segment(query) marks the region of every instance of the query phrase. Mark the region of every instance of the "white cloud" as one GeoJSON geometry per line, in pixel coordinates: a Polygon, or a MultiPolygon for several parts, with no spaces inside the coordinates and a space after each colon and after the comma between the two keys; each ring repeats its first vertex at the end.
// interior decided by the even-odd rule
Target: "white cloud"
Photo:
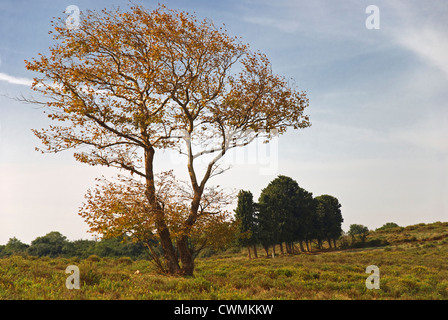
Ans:
{"type": "Polygon", "coordinates": [[[15,77],[4,73],[0,73],[0,81],[5,81],[11,84],[14,84],[27,86],[31,86],[33,82],[33,80],[27,78],[19,77],[15,77]]]}
{"type": "Polygon", "coordinates": [[[244,20],[251,23],[257,24],[262,26],[273,27],[287,33],[294,33],[299,30],[300,24],[301,23],[297,20],[285,19],[280,19],[269,17],[264,18],[262,17],[256,17],[250,16],[252,17],[245,17],[244,20]]]}
{"type": "Polygon", "coordinates": [[[394,14],[395,19],[390,22],[391,31],[391,35],[395,42],[419,56],[425,62],[436,67],[443,72],[446,78],[448,78],[448,45],[447,24],[446,15],[448,11],[448,7],[445,2],[441,1],[433,2],[411,1],[396,1],[388,3],[389,8],[394,14]]]}
{"type": "Polygon", "coordinates": [[[402,45],[418,55],[427,62],[435,66],[444,73],[448,80],[448,37],[445,33],[428,26],[427,27],[410,30],[406,33],[397,35],[397,41],[402,45]]]}

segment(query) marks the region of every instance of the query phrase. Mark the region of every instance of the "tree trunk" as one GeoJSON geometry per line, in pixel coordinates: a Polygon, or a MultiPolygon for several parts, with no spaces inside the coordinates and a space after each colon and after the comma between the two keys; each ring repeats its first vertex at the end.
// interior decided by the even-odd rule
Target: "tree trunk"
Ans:
{"type": "Polygon", "coordinates": [[[251,255],[250,246],[249,245],[247,246],[248,254],[249,259],[251,259],[251,255]]]}
{"type": "Polygon", "coordinates": [[[310,247],[308,243],[308,240],[305,240],[305,242],[307,249],[308,253],[310,251],[310,247]]]}
{"type": "Polygon", "coordinates": [[[286,253],[288,254],[292,254],[291,247],[291,242],[287,241],[288,242],[285,242],[286,253]]]}
{"type": "Polygon", "coordinates": [[[181,274],[183,275],[192,276],[194,271],[194,258],[192,253],[188,245],[189,234],[191,229],[196,221],[197,215],[198,210],[202,192],[201,190],[196,190],[193,199],[191,203],[190,214],[184,224],[184,234],[178,241],[178,246],[180,258],[182,265],[181,274]]]}
{"type": "Polygon", "coordinates": [[[301,241],[299,241],[300,250],[303,252],[305,252],[305,250],[303,246],[303,242],[301,241]]]}
{"type": "Polygon", "coordinates": [[[187,276],[192,276],[194,271],[194,259],[191,251],[188,245],[188,239],[189,239],[187,235],[183,235],[177,242],[179,253],[180,258],[182,265],[182,267],[180,271],[180,274],[187,276]]]}
{"type": "Polygon", "coordinates": [[[266,255],[269,259],[269,246],[264,244],[265,245],[262,245],[266,253],[266,255]]]}
{"type": "Polygon", "coordinates": [[[163,209],[159,205],[155,195],[155,188],[153,166],[154,150],[152,147],[145,149],[145,163],[146,185],[146,196],[151,206],[152,212],[150,213],[155,215],[155,224],[160,241],[162,247],[167,269],[165,271],[171,274],[176,274],[180,273],[180,268],[169,230],[165,222],[163,209]]]}
{"type": "Polygon", "coordinates": [[[336,243],[336,239],[334,237],[333,240],[333,244],[335,249],[337,247],[336,243]]]}
{"type": "Polygon", "coordinates": [[[253,247],[254,254],[255,258],[258,258],[257,249],[256,248],[256,244],[254,244],[253,247]]]}
{"type": "Polygon", "coordinates": [[[176,253],[172,243],[170,233],[164,222],[163,221],[164,226],[160,226],[160,224],[157,224],[158,233],[163,251],[164,257],[166,261],[167,268],[167,272],[174,275],[176,274],[180,274],[181,272],[176,253]]]}

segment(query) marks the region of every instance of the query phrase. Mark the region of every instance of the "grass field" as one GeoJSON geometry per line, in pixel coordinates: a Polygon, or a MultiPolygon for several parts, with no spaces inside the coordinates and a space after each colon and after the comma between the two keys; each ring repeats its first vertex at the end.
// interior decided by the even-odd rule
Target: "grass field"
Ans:
{"type": "Polygon", "coordinates": [[[448,299],[448,223],[437,222],[432,224],[423,224],[374,232],[369,235],[367,240],[377,239],[386,240],[391,244],[385,247],[326,251],[271,258],[261,257],[249,261],[245,250],[228,252],[206,258],[196,259],[195,277],[173,277],[156,274],[149,261],[133,261],[127,258],[113,259],[93,257],[84,260],[59,258],[54,259],[25,256],[14,256],[0,259],[0,299],[448,299]],[[68,275],[64,271],[68,265],[77,265],[80,271],[81,289],[68,290],[64,284],[68,275]],[[380,289],[366,289],[366,280],[369,275],[365,271],[368,265],[377,265],[380,271],[380,289]]]}

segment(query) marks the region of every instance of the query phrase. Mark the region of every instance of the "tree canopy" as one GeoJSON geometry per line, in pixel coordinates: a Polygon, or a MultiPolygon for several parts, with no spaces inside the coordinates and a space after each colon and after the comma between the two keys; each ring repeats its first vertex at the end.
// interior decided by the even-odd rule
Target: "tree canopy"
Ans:
{"type": "Polygon", "coordinates": [[[29,254],[39,256],[47,256],[54,257],[58,256],[63,252],[64,248],[68,242],[67,238],[60,233],[55,231],[49,233],[44,236],[38,237],[31,242],[31,245],[28,251],[29,254]]]}
{"type": "Polygon", "coordinates": [[[400,226],[396,223],[392,222],[388,222],[384,224],[382,225],[384,226],[380,226],[382,227],[376,229],[376,231],[381,230],[385,230],[395,228],[399,228],[400,226]]]}
{"type": "Polygon", "coordinates": [[[369,231],[368,227],[365,226],[360,224],[351,224],[349,228],[348,234],[352,237],[352,240],[356,240],[355,239],[358,235],[362,242],[364,242],[366,238],[369,231]]]}

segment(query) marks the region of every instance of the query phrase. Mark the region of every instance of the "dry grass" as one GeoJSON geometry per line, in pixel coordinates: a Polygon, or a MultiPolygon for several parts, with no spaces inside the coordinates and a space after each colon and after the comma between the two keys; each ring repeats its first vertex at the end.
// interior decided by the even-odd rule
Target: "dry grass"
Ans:
{"type": "Polygon", "coordinates": [[[172,277],[156,274],[151,265],[146,261],[133,262],[128,259],[109,259],[105,258],[80,260],[59,258],[55,259],[14,256],[0,259],[0,299],[448,299],[448,270],[445,265],[448,258],[448,223],[434,223],[436,224],[411,226],[400,230],[383,231],[373,233],[368,237],[383,237],[392,244],[387,247],[325,252],[313,255],[303,254],[270,258],[247,259],[245,252],[227,253],[207,258],[198,259],[194,278],[172,277]],[[65,268],[72,264],[78,265],[81,275],[81,290],[68,290],[65,286],[65,268]],[[380,270],[380,290],[368,290],[364,284],[368,275],[364,271],[368,265],[377,265],[380,270]]]}

